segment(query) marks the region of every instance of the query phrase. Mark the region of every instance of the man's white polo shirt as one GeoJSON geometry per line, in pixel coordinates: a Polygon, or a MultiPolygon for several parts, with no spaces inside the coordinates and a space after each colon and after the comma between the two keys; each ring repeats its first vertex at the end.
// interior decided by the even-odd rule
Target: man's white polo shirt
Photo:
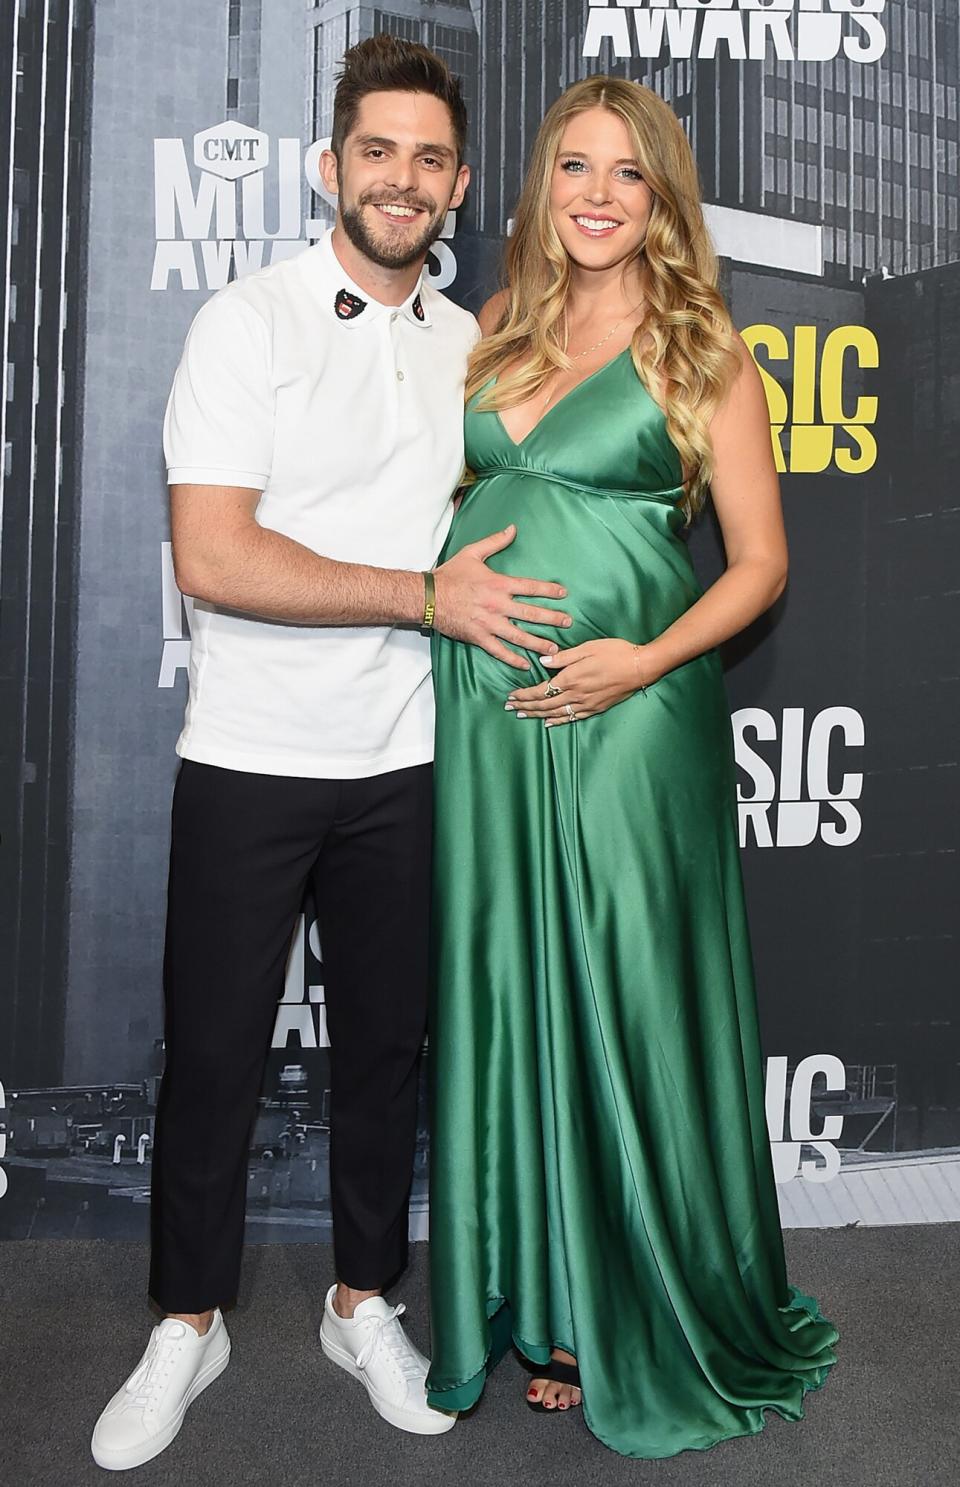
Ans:
{"type": "MultiPolygon", "coordinates": [[[[478,334],[477,322],[423,280],[401,307],[383,306],[355,285],[340,267],[329,233],[304,253],[232,283],[204,304],[192,324],[167,407],[164,438],[168,482],[249,487],[263,491],[256,513],[258,523],[334,560],[421,571],[435,564],[452,516],[451,496],[463,470],[463,393],[467,355],[478,334]]],[[[427,762],[433,757],[433,710],[429,642],[416,629],[312,627],[262,620],[197,601],[194,607],[188,706],[177,750],[183,758],[242,771],[315,778],[360,778],[427,762]]]]}

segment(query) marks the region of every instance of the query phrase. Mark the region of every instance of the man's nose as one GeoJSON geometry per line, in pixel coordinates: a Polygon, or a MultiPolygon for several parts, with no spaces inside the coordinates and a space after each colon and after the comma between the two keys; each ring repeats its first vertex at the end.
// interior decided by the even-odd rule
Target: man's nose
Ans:
{"type": "Polygon", "coordinates": [[[389,162],[386,174],[386,182],[399,191],[409,191],[416,185],[417,177],[414,157],[397,152],[389,162]]]}

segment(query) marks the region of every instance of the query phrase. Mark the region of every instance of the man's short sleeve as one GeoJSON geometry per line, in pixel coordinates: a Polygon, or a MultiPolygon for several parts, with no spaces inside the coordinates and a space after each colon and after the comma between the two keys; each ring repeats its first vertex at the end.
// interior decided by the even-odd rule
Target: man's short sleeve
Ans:
{"type": "Polygon", "coordinates": [[[263,490],[268,482],[272,461],[275,398],[271,378],[271,349],[268,327],[257,311],[230,289],[215,296],[200,309],[191,326],[169,398],[164,423],[164,446],[168,484],[231,485],[263,490]]]}

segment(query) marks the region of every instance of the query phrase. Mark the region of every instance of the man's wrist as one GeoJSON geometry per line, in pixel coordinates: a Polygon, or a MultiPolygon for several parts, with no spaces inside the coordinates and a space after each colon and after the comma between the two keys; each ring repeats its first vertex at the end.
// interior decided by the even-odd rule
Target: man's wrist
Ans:
{"type": "Polygon", "coordinates": [[[423,619],[425,591],[423,573],[415,570],[394,570],[395,597],[392,602],[393,623],[420,628],[423,619]]]}
{"type": "Polygon", "coordinates": [[[436,591],[433,571],[425,570],[422,575],[424,588],[423,609],[420,627],[422,633],[429,636],[434,632],[436,605],[436,591]]]}

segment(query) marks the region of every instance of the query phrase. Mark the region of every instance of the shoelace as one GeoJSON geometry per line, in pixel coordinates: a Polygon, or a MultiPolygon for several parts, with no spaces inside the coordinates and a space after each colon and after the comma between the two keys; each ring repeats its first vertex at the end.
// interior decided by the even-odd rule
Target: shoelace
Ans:
{"type": "Polygon", "coordinates": [[[421,1371],[421,1367],[411,1352],[407,1341],[399,1325],[394,1325],[405,1311],[405,1304],[399,1303],[388,1315],[371,1319],[372,1333],[355,1358],[357,1367],[362,1370],[366,1367],[382,1343],[391,1359],[405,1377],[418,1377],[421,1371]]]}
{"type": "Polygon", "coordinates": [[[162,1333],[158,1327],[152,1336],[142,1362],[127,1382],[126,1388],[130,1404],[137,1407],[146,1407],[150,1405],[166,1380],[183,1340],[183,1334],[162,1333]]]}

